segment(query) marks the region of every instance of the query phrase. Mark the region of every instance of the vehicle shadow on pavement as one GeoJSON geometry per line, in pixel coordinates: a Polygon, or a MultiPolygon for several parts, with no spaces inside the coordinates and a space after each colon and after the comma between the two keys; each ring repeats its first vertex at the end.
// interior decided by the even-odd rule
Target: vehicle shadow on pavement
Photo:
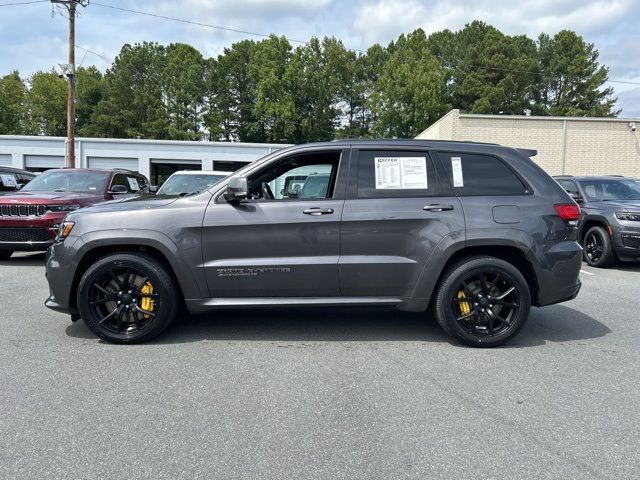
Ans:
{"type": "MultiPolygon", "coordinates": [[[[215,341],[256,341],[319,342],[385,342],[412,341],[449,344],[466,348],[450,339],[439,327],[430,314],[401,312],[396,310],[364,309],[349,308],[345,309],[319,308],[315,309],[247,309],[221,310],[208,315],[182,315],[158,338],[146,343],[158,345],[188,343],[208,340],[215,341]]],[[[557,305],[540,309],[532,309],[531,315],[523,330],[505,348],[520,348],[540,346],[549,343],[561,343],[593,339],[607,335],[611,330],[604,324],[581,312],[565,306],[557,305]]],[[[96,338],[82,322],[76,322],[65,329],[68,336],[79,338],[96,338]]]]}
{"type": "Polygon", "coordinates": [[[0,261],[0,266],[17,267],[36,267],[40,266],[44,268],[46,259],[46,252],[34,252],[36,253],[20,254],[15,254],[7,260],[0,261]]]}
{"type": "Polygon", "coordinates": [[[562,305],[554,305],[549,307],[539,308],[532,308],[530,316],[522,331],[510,342],[503,348],[520,348],[544,345],[549,342],[560,343],[594,339],[604,336],[612,332],[605,324],[575,309],[562,305]]]}
{"type": "MultiPolygon", "coordinates": [[[[280,341],[303,342],[412,341],[449,342],[448,336],[442,332],[430,315],[423,313],[408,313],[391,309],[333,308],[319,308],[307,309],[289,308],[287,309],[224,309],[205,315],[193,315],[183,314],[159,337],[149,342],[151,344],[171,344],[196,342],[205,340],[220,341],[280,341]]],[[[93,336],[81,321],[67,327],[66,335],[82,338],[89,338],[93,336]]]]}

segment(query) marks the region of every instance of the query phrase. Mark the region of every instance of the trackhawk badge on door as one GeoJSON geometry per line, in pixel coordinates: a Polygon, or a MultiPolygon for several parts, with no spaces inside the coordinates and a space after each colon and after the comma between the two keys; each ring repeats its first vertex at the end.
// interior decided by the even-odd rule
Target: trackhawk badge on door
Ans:
{"type": "Polygon", "coordinates": [[[257,276],[264,273],[290,273],[291,269],[287,267],[267,267],[263,268],[231,268],[217,269],[217,273],[218,277],[230,277],[253,276],[257,276]]]}

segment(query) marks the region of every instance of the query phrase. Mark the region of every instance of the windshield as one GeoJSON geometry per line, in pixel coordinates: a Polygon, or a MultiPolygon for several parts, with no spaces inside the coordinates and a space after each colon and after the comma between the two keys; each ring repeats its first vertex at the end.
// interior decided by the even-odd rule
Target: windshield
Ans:
{"type": "Polygon", "coordinates": [[[161,187],[156,194],[161,195],[174,195],[187,194],[204,191],[221,180],[226,177],[226,175],[216,174],[201,174],[197,175],[187,174],[173,174],[161,187]]]}
{"type": "Polygon", "coordinates": [[[66,192],[89,193],[100,194],[105,190],[106,184],[109,174],[108,172],[90,171],[77,171],[51,170],[43,173],[29,182],[21,191],[48,192],[66,192]]]}
{"type": "Polygon", "coordinates": [[[618,179],[601,179],[597,180],[591,180],[579,181],[589,201],[594,201],[632,200],[640,200],[640,181],[636,180],[618,179]]]}

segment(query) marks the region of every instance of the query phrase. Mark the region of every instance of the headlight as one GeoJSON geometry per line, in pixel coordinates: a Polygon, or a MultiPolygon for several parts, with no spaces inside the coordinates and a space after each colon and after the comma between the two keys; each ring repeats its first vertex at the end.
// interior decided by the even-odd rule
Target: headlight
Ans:
{"type": "Polygon", "coordinates": [[[47,210],[51,211],[52,212],[69,212],[74,211],[80,208],[80,206],[76,205],[49,205],[51,206],[47,206],[47,210]]]}
{"type": "Polygon", "coordinates": [[[62,241],[63,240],[68,237],[73,229],[75,222],[68,221],[64,221],[60,226],[58,233],[58,240],[62,241]]]}
{"type": "Polygon", "coordinates": [[[634,212],[630,213],[626,212],[616,212],[615,215],[617,219],[625,221],[640,221],[640,213],[636,213],[634,212]]]}

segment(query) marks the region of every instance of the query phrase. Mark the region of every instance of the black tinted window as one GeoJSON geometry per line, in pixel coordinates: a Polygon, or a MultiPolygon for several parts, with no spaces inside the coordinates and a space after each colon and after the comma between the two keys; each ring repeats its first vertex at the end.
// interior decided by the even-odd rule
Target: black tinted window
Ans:
{"type": "Polygon", "coordinates": [[[576,184],[572,181],[566,180],[558,180],[558,182],[567,192],[574,193],[578,193],[578,189],[576,184]]]}
{"type": "Polygon", "coordinates": [[[528,193],[526,188],[517,176],[502,160],[488,155],[446,152],[440,152],[440,157],[443,163],[445,171],[456,194],[464,196],[484,196],[517,195],[528,193]]]}
{"type": "Polygon", "coordinates": [[[414,151],[360,151],[358,159],[358,198],[405,197],[434,196],[436,192],[435,170],[431,160],[426,152],[414,151]]]}

